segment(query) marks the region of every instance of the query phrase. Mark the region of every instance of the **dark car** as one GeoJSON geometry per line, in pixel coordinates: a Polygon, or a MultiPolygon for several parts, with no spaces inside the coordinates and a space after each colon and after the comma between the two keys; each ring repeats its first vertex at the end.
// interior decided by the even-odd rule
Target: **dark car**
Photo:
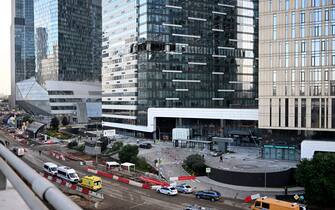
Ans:
{"type": "Polygon", "coordinates": [[[138,146],[141,148],[148,149],[152,148],[152,145],[149,143],[142,143],[138,146]]]}
{"type": "Polygon", "coordinates": [[[221,195],[219,192],[212,190],[203,190],[205,191],[200,191],[196,192],[195,197],[196,195],[196,198],[201,199],[205,199],[215,202],[213,201],[218,201],[220,199],[221,195]]]}

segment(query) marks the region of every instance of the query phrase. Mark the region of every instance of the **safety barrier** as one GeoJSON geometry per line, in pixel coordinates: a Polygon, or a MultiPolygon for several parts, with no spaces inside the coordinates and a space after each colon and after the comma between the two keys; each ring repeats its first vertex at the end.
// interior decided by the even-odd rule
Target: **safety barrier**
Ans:
{"type": "Polygon", "coordinates": [[[170,177],[169,179],[171,182],[176,181],[182,181],[191,180],[195,180],[196,178],[196,176],[181,176],[177,177],[170,177]]]}
{"type": "Polygon", "coordinates": [[[88,195],[95,198],[101,199],[105,198],[104,197],[102,193],[93,191],[87,188],[85,188],[77,184],[73,184],[65,180],[49,174],[45,173],[41,173],[44,177],[53,182],[58,183],[58,184],[66,187],[71,189],[72,190],[77,191],[84,194],[88,195]]]}
{"type": "Polygon", "coordinates": [[[66,160],[63,154],[53,151],[52,152],[51,150],[50,155],[56,158],[57,159],[65,161],[66,160]]]}
{"type": "Polygon", "coordinates": [[[117,176],[106,172],[94,169],[90,167],[85,167],[85,170],[91,173],[108,178],[113,179],[119,182],[120,182],[134,186],[145,189],[151,189],[151,187],[150,185],[138,182],[122,177],[117,176]]]}

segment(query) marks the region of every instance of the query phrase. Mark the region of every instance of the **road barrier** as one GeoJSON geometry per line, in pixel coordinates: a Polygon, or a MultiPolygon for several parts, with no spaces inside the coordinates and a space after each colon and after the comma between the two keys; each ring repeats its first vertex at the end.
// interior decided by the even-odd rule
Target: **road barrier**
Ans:
{"type": "Polygon", "coordinates": [[[102,193],[93,191],[87,188],[85,188],[81,186],[78,184],[73,184],[65,180],[49,174],[45,173],[41,173],[44,177],[53,182],[58,183],[58,184],[66,187],[71,189],[72,190],[77,191],[86,195],[88,195],[95,198],[101,199],[105,198],[104,197],[102,193]]]}
{"type": "Polygon", "coordinates": [[[120,182],[134,186],[145,189],[152,189],[150,185],[138,182],[122,177],[117,176],[103,171],[97,170],[91,167],[87,167],[89,166],[85,167],[85,170],[91,173],[108,178],[116,180],[116,181],[120,182]]]}
{"type": "Polygon", "coordinates": [[[65,161],[66,160],[63,154],[59,153],[60,152],[51,151],[50,154],[51,155],[57,159],[65,161]]]}
{"type": "Polygon", "coordinates": [[[196,178],[196,176],[181,176],[177,177],[170,177],[169,179],[171,182],[176,181],[182,181],[191,180],[195,180],[196,178]]]}

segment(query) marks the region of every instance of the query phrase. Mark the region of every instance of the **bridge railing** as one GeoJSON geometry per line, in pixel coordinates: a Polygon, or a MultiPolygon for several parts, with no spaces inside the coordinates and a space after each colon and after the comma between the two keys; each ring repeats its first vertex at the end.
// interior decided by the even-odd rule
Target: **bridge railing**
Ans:
{"type": "Polygon", "coordinates": [[[81,208],[76,204],[68,197],[64,194],[54,185],[31,168],[24,162],[10,151],[2,144],[0,144],[0,190],[6,190],[6,178],[10,181],[16,190],[22,198],[26,203],[30,209],[35,210],[45,210],[51,208],[58,210],[81,210],[81,208]]]}

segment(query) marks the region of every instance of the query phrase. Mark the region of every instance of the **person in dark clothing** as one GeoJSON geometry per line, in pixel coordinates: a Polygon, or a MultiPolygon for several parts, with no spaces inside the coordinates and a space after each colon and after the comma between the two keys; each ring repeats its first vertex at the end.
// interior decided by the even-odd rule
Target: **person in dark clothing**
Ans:
{"type": "Polygon", "coordinates": [[[287,186],[285,186],[284,191],[285,195],[288,195],[288,190],[287,186]]]}
{"type": "Polygon", "coordinates": [[[40,149],[39,152],[39,156],[41,156],[42,151],[40,149]]]}
{"type": "Polygon", "coordinates": [[[221,154],[220,158],[220,162],[223,162],[223,158],[221,154]]]}

